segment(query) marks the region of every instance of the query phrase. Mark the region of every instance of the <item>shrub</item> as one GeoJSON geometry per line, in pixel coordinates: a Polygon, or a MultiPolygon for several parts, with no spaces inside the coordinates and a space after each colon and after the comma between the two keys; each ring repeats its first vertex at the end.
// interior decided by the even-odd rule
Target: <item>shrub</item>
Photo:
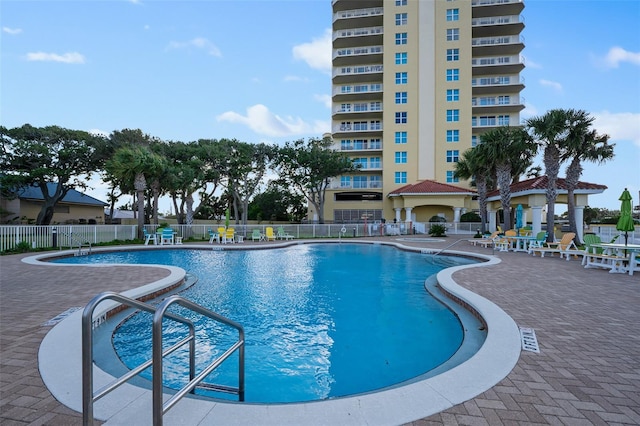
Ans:
{"type": "Polygon", "coordinates": [[[436,215],[434,216],[432,216],[429,220],[429,222],[446,222],[446,218],[436,215]]]}
{"type": "Polygon", "coordinates": [[[438,224],[434,224],[430,226],[430,228],[429,235],[435,237],[440,237],[445,236],[446,230],[446,229],[445,225],[438,224]]]}
{"type": "Polygon", "coordinates": [[[473,212],[468,212],[460,216],[460,222],[481,222],[481,218],[477,213],[473,212]]]}

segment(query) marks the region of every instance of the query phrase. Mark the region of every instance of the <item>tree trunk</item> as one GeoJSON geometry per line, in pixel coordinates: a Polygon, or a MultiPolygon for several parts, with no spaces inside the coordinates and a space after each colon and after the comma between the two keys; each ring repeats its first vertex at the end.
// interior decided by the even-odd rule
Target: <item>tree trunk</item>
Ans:
{"type": "Polygon", "coordinates": [[[548,184],[546,192],[547,212],[546,216],[548,237],[546,241],[550,242],[554,241],[555,235],[554,229],[555,201],[557,197],[557,179],[560,166],[559,153],[557,147],[550,144],[545,148],[544,155],[545,172],[547,173],[548,184]]]}
{"type": "Polygon", "coordinates": [[[160,192],[160,184],[158,180],[159,179],[154,179],[152,183],[153,202],[152,209],[152,215],[153,223],[157,225],[158,223],[158,208],[160,192]]]}
{"type": "Polygon", "coordinates": [[[476,176],[476,186],[478,195],[478,199],[480,211],[481,223],[481,232],[484,234],[486,230],[487,216],[487,189],[486,178],[483,176],[476,176]]]}
{"type": "Polygon", "coordinates": [[[576,235],[574,240],[576,244],[581,244],[578,231],[578,226],[583,226],[583,224],[576,223],[575,210],[575,201],[574,192],[579,180],[579,178],[582,172],[582,168],[579,158],[574,158],[567,168],[566,173],[567,197],[567,208],[570,231],[575,233],[576,235]]]}
{"type": "Polygon", "coordinates": [[[138,225],[138,238],[141,239],[143,238],[144,219],[145,218],[144,209],[145,200],[144,193],[146,189],[146,181],[145,177],[143,173],[136,173],[134,180],[134,187],[136,192],[137,202],[137,211],[138,215],[137,219],[138,225]]]}

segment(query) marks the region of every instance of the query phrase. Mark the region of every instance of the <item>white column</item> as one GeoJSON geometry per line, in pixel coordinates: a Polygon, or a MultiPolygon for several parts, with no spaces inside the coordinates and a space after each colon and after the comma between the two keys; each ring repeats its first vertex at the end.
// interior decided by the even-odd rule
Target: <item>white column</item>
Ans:
{"type": "Polygon", "coordinates": [[[411,222],[411,217],[412,207],[405,207],[405,222],[411,222]]]}
{"type": "Polygon", "coordinates": [[[401,208],[394,208],[395,214],[396,223],[401,221],[401,208]]]}
{"type": "Polygon", "coordinates": [[[533,206],[531,207],[532,211],[532,235],[536,236],[535,235],[542,230],[541,226],[542,220],[542,206],[533,206]]]}
{"type": "Polygon", "coordinates": [[[488,208],[487,213],[489,220],[489,226],[488,231],[493,232],[497,230],[496,217],[496,211],[494,210],[489,209],[488,208]]]}
{"type": "Polygon", "coordinates": [[[460,221],[461,212],[462,208],[458,207],[455,207],[453,208],[454,212],[454,217],[453,222],[455,223],[459,223],[460,221]]]}
{"type": "Polygon", "coordinates": [[[576,226],[578,240],[581,242],[583,241],[584,225],[584,206],[579,206],[575,205],[574,211],[576,226]]]}

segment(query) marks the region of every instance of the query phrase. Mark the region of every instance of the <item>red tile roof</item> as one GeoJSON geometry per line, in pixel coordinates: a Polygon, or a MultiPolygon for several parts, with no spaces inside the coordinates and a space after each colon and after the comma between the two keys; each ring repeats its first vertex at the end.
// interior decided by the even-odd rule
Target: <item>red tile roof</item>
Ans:
{"type": "Polygon", "coordinates": [[[426,180],[413,184],[409,184],[390,192],[388,196],[395,196],[407,194],[417,195],[420,194],[426,195],[443,194],[449,194],[454,195],[464,194],[475,195],[475,191],[465,188],[463,188],[431,180],[426,180]]]}
{"type": "MultiPolygon", "coordinates": [[[[510,188],[512,194],[523,192],[531,192],[529,191],[545,193],[548,182],[547,176],[545,175],[518,182],[511,185],[510,188]]],[[[602,192],[607,189],[607,186],[603,185],[585,182],[578,182],[576,189],[578,192],[582,191],[598,193],[602,192]]],[[[558,178],[556,183],[557,189],[562,192],[567,190],[566,180],[563,178],[558,178]]],[[[493,197],[499,195],[499,190],[488,192],[487,197],[493,197]]]]}

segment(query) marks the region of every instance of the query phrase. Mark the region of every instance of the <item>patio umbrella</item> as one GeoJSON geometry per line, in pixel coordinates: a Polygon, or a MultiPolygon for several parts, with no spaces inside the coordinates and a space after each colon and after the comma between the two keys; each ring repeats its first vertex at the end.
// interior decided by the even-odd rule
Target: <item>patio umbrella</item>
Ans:
{"type": "Polygon", "coordinates": [[[523,208],[521,204],[518,204],[516,208],[515,222],[515,226],[517,230],[518,230],[523,227],[523,208]]]}
{"type": "Polygon", "coordinates": [[[616,225],[616,230],[623,231],[625,232],[625,246],[628,242],[628,231],[634,231],[634,223],[631,211],[632,211],[631,202],[632,198],[628,190],[625,188],[619,199],[621,202],[621,215],[616,225]]]}
{"type": "Polygon", "coordinates": [[[229,228],[230,220],[230,211],[228,207],[225,212],[225,229],[227,229],[229,228]]]}

